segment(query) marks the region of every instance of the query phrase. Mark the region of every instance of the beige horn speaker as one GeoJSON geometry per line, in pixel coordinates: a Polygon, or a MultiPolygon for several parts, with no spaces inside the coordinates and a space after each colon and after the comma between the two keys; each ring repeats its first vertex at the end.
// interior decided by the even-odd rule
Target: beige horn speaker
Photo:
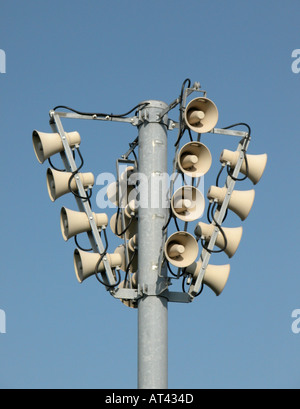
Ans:
{"type": "MultiPolygon", "coordinates": [[[[64,207],[61,210],[60,219],[60,223],[61,227],[62,235],[65,241],[69,240],[72,237],[78,234],[86,232],[91,231],[91,227],[89,219],[85,212],[80,212],[71,210],[64,207]]],[[[98,228],[105,228],[108,224],[108,216],[104,213],[93,213],[93,217],[98,228]]]]}
{"type": "Polygon", "coordinates": [[[115,205],[124,208],[128,203],[128,198],[130,194],[135,188],[135,186],[128,184],[128,180],[132,174],[136,172],[136,169],[132,166],[128,166],[125,170],[120,176],[119,185],[117,181],[110,184],[107,189],[107,196],[110,201],[115,205]]]}
{"type": "Polygon", "coordinates": [[[198,133],[203,133],[210,132],[216,125],[218,121],[218,110],[215,104],[211,100],[207,98],[201,97],[192,100],[187,106],[185,110],[185,121],[188,127],[192,130],[198,133]]]}
{"type": "MultiPolygon", "coordinates": [[[[228,256],[229,258],[233,257],[237,250],[240,244],[243,232],[243,228],[241,227],[233,228],[229,228],[221,227],[226,237],[227,242],[227,246],[224,251],[228,256]]],[[[195,235],[200,238],[208,242],[213,234],[213,233],[216,226],[207,224],[199,221],[195,229],[195,235]]],[[[216,241],[215,245],[221,249],[225,248],[225,240],[221,232],[219,231],[216,241]]]]}
{"type": "MultiPolygon", "coordinates": [[[[91,276],[95,274],[95,270],[96,266],[100,259],[100,254],[96,253],[91,253],[76,249],[74,253],[74,266],[77,279],[81,284],[85,280],[91,276]]],[[[120,254],[106,254],[105,258],[106,257],[112,269],[113,268],[120,267],[122,262],[122,258],[120,254]]],[[[103,260],[98,267],[98,273],[105,273],[105,268],[103,260]]]]}
{"type": "MultiPolygon", "coordinates": [[[[47,185],[49,196],[53,202],[60,197],[70,192],[69,187],[69,181],[72,174],[71,172],[62,172],[49,168],[47,170],[47,185]]],[[[75,177],[79,177],[85,189],[91,188],[94,184],[94,175],[91,173],[80,173],[75,177]]],[[[74,177],[71,182],[71,187],[74,192],[78,191],[75,179],[74,177]]]]}
{"type": "MultiPolygon", "coordinates": [[[[138,257],[137,253],[131,252],[129,249],[129,258],[128,263],[131,261],[129,269],[130,272],[136,272],[138,268],[138,257]],[[133,260],[132,258],[133,256],[133,260]]],[[[125,248],[124,244],[121,245],[116,248],[116,249],[114,253],[117,254],[121,255],[122,261],[120,268],[124,271],[126,271],[127,267],[126,262],[125,252],[125,248]]]]}
{"type": "Polygon", "coordinates": [[[136,233],[137,235],[138,226],[138,222],[136,218],[135,217],[129,218],[125,215],[125,225],[123,230],[122,225],[122,218],[121,211],[118,218],[118,222],[116,227],[117,212],[111,217],[110,224],[111,229],[114,234],[121,238],[124,238],[124,234],[120,235],[120,233],[121,233],[126,229],[125,235],[126,239],[131,239],[136,233]]]}
{"type": "MultiPolygon", "coordinates": [[[[244,160],[240,171],[245,175],[247,175],[255,186],[260,180],[265,170],[267,162],[267,154],[253,155],[247,154],[248,170],[248,176],[247,171],[246,161],[244,160]]],[[[220,157],[220,162],[223,163],[229,164],[230,167],[233,168],[235,167],[238,161],[241,154],[244,155],[238,151],[232,152],[234,151],[224,149],[220,157]]]]}
{"type": "Polygon", "coordinates": [[[165,255],[168,261],[173,265],[179,268],[183,268],[188,266],[193,263],[196,259],[198,255],[199,250],[197,242],[195,238],[190,234],[186,232],[181,231],[173,234],[169,237],[165,245],[165,255]]]}
{"type": "Polygon", "coordinates": [[[131,252],[133,252],[137,250],[138,248],[138,234],[134,235],[128,242],[128,247],[131,252]]]}
{"type": "Polygon", "coordinates": [[[138,210],[136,201],[135,200],[131,200],[126,206],[124,210],[125,212],[126,217],[131,218],[136,216],[138,210]]]}
{"type": "MultiPolygon", "coordinates": [[[[60,152],[64,150],[62,139],[58,133],[45,133],[34,130],[32,135],[33,145],[36,156],[38,160],[41,164],[53,155],[60,152]]],[[[79,132],[71,132],[69,133],[65,133],[69,146],[73,147],[80,144],[81,140],[79,132]]]]}
{"type": "Polygon", "coordinates": [[[206,174],[209,170],[211,166],[212,162],[212,156],[210,150],[203,144],[199,142],[189,142],[181,148],[178,157],[178,166],[181,171],[188,176],[195,178],[201,177],[206,174]]]}
{"type": "Polygon", "coordinates": [[[205,200],[202,194],[199,190],[192,186],[185,186],[178,189],[173,196],[171,201],[171,205],[173,213],[177,218],[186,222],[194,221],[198,219],[202,216],[205,209],[205,200]]]}
{"type": "Polygon", "coordinates": [[[133,166],[128,166],[125,170],[120,176],[120,183],[128,184],[128,180],[132,174],[136,172],[136,168],[133,166]]]}
{"type": "MultiPolygon", "coordinates": [[[[229,209],[236,213],[240,217],[242,221],[246,219],[250,212],[254,202],[255,194],[255,190],[241,191],[235,190],[237,191],[233,191],[229,203],[229,209]]],[[[215,186],[211,186],[206,197],[210,200],[216,201],[220,204],[222,204],[226,196],[227,192],[227,187],[221,188],[215,186]]]]}
{"type": "Polygon", "coordinates": [[[122,184],[121,187],[121,193],[122,197],[120,198],[121,200],[119,200],[119,192],[118,183],[114,182],[107,186],[107,197],[111,203],[112,203],[116,206],[123,208],[128,204],[128,198],[133,190],[135,189],[135,186],[131,185],[122,184]]]}
{"type": "MultiPolygon", "coordinates": [[[[209,265],[207,266],[203,280],[203,284],[207,285],[218,297],[222,293],[227,283],[229,277],[230,271],[230,265],[229,264],[225,265],[209,265]]],[[[193,282],[195,282],[201,270],[202,265],[202,261],[200,259],[198,262],[194,262],[191,266],[187,267],[186,273],[193,275],[193,282]]]]}

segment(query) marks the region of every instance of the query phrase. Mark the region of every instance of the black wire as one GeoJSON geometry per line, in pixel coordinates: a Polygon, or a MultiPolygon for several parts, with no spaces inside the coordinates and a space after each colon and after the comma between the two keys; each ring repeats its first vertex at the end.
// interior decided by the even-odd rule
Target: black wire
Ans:
{"type": "Polygon", "coordinates": [[[104,252],[106,255],[108,248],[108,241],[107,236],[106,229],[101,230],[103,231],[104,236],[106,245],[105,248],[104,252]]]}
{"type": "Polygon", "coordinates": [[[185,273],[185,270],[187,269],[183,269],[183,270],[179,276],[172,271],[170,264],[168,260],[166,260],[167,266],[168,271],[172,274],[171,275],[177,278],[178,278],[182,277],[185,273]]]}
{"type": "MultiPolygon", "coordinates": [[[[57,171],[62,172],[66,172],[66,169],[59,169],[54,166],[51,160],[51,156],[49,159],[48,157],[48,162],[51,168],[57,171]]],[[[73,150],[73,157],[75,160],[75,150],[73,150]]]]}
{"type": "Polygon", "coordinates": [[[246,139],[250,139],[251,135],[251,127],[246,123],[238,123],[222,128],[225,129],[230,129],[234,127],[240,126],[244,126],[247,127],[248,131],[248,137],[247,135],[246,139]]]}
{"type": "MultiPolygon", "coordinates": [[[[212,221],[213,218],[214,221],[215,206],[217,205],[216,201],[214,204],[212,202],[211,202],[208,208],[207,218],[210,224],[212,223],[212,221]],[[210,215],[211,215],[212,219],[211,218],[210,219],[210,215]],[[212,205],[212,204],[214,205],[212,206],[212,205]],[[211,209],[211,205],[212,207],[211,209]]],[[[229,210],[227,207],[225,215],[223,219],[222,223],[225,221],[228,215],[229,210]]]]}
{"type": "Polygon", "coordinates": [[[87,193],[85,197],[78,194],[77,192],[73,191],[71,185],[72,181],[76,175],[77,175],[84,165],[84,160],[82,156],[79,148],[76,148],[78,153],[81,160],[81,164],[80,165],[77,169],[76,171],[72,172],[72,174],[68,182],[68,188],[71,193],[76,197],[83,200],[88,200],[91,206],[90,200],[92,196],[92,189],[89,189],[89,193],[87,193]]]}
{"type": "Polygon", "coordinates": [[[103,253],[98,253],[100,254],[100,258],[95,267],[95,274],[96,278],[100,283],[109,288],[113,288],[119,285],[121,280],[121,276],[119,270],[117,270],[118,276],[118,280],[116,284],[110,285],[104,282],[100,279],[98,270],[100,265],[103,260],[103,259],[107,253],[108,247],[108,243],[106,229],[103,229],[105,240],[106,245],[104,250],[103,253]]]}
{"type": "Polygon", "coordinates": [[[78,244],[77,235],[75,235],[74,240],[76,245],[80,250],[89,252],[93,250],[92,248],[88,249],[85,249],[83,248],[78,244]]]}
{"type": "Polygon", "coordinates": [[[133,221],[134,217],[131,217],[129,222],[125,229],[120,233],[118,233],[118,222],[120,215],[120,211],[121,211],[120,207],[118,207],[117,214],[115,222],[115,233],[118,237],[122,237],[127,231],[131,225],[133,221]]]}
{"type": "Polygon", "coordinates": [[[188,77],[183,83],[181,88],[180,101],[182,105],[182,103],[183,95],[186,84],[188,83],[187,89],[188,87],[189,89],[191,85],[191,81],[188,77]]]}
{"type": "Polygon", "coordinates": [[[51,158],[48,158],[48,162],[51,168],[57,171],[62,172],[66,172],[66,169],[59,169],[54,166],[51,160],[51,158]]]}
{"type": "MultiPolygon", "coordinates": [[[[96,278],[98,281],[100,283],[106,287],[110,288],[114,288],[118,286],[120,284],[121,280],[121,275],[119,270],[118,269],[114,270],[117,272],[118,276],[118,282],[117,280],[116,284],[110,285],[101,280],[98,274],[100,273],[96,272],[98,273],[95,273],[96,278]]],[[[102,259],[101,260],[102,262],[102,259]]]]}
{"type": "MultiPolygon", "coordinates": [[[[249,167],[248,163],[247,156],[245,149],[243,149],[242,152],[244,153],[244,157],[246,168],[246,174],[244,177],[240,178],[236,178],[232,176],[234,170],[229,167],[227,167],[227,172],[230,177],[235,181],[242,181],[246,180],[249,176],[249,167]]],[[[245,126],[248,130],[248,135],[243,139],[247,139],[245,140],[249,141],[251,137],[251,127],[246,123],[237,123],[235,124],[234,124],[224,128],[222,129],[230,129],[234,127],[241,126],[245,126]]]]}
{"type": "Polygon", "coordinates": [[[211,213],[211,209],[213,202],[210,202],[207,210],[207,219],[210,224],[212,223],[211,216],[210,217],[211,213]]]}
{"type": "Polygon", "coordinates": [[[131,257],[129,262],[126,268],[124,282],[125,284],[128,280],[128,276],[130,268],[133,262],[134,258],[136,255],[136,249],[131,257]]]}
{"type": "Polygon", "coordinates": [[[191,81],[188,77],[183,83],[181,88],[180,99],[180,106],[179,110],[180,114],[179,125],[179,132],[177,140],[174,146],[177,147],[179,144],[184,134],[186,129],[184,125],[183,127],[183,107],[182,105],[183,101],[183,97],[184,91],[186,84],[187,84],[188,89],[191,85],[191,81]]]}
{"type": "Polygon", "coordinates": [[[189,138],[190,136],[190,141],[193,142],[193,138],[191,132],[191,131],[188,127],[189,138]]]}
{"type": "MultiPolygon", "coordinates": [[[[200,291],[193,297],[197,297],[202,294],[204,288],[204,284],[203,281],[200,289],[200,291]]],[[[187,277],[186,275],[182,281],[182,289],[184,293],[186,293],[185,288],[185,282],[187,277]]]]}
{"type": "Polygon", "coordinates": [[[135,150],[139,144],[139,135],[133,142],[129,144],[130,149],[128,154],[128,151],[124,156],[123,154],[122,159],[128,159],[128,157],[132,154],[133,154],[135,161],[135,165],[138,169],[138,160],[137,156],[135,152],[135,150]]]}
{"type": "Polygon", "coordinates": [[[226,250],[228,245],[228,241],[225,233],[220,224],[215,220],[214,213],[215,206],[218,204],[215,202],[212,207],[212,203],[210,203],[208,210],[208,219],[209,223],[212,223],[212,221],[213,220],[214,221],[217,228],[218,228],[224,239],[224,246],[222,249],[216,250],[209,250],[206,244],[207,241],[205,240],[201,240],[201,244],[203,248],[207,251],[212,254],[220,253],[226,250]],[[211,220],[210,217],[209,212],[211,209],[211,214],[212,220],[211,220]]]}
{"type": "Polygon", "coordinates": [[[246,150],[242,150],[243,154],[244,152],[244,157],[246,168],[246,172],[245,176],[241,178],[237,178],[233,177],[233,175],[234,169],[233,169],[229,166],[227,166],[227,172],[230,177],[235,181],[243,181],[247,179],[249,175],[249,167],[248,162],[247,155],[245,151],[246,150]]]}
{"type": "Polygon", "coordinates": [[[224,169],[224,166],[222,166],[220,171],[219,172],[217,176],[216,182],[216,186],[219,187],[219,180],[222,173],[224,169]]]}
{"type": "Polygon", "coordinates": [[[56,111],[58,109],[66,109],[80,115],[87,116],[93,116],[106,117],[108,116],[112,118],[122,118],[128,115],[138,108],[143,107],[144,107],[150,103],[147,102],[145,103],[139,104],[137,105],[129,111],[123,114],[118,115],[103,113],[88,113],[79,111],[74,109],[67,106],[61,105],[57,106],[52,110],[56,111]]]}
{"type": "Polygon", "coordinates": [[[178,224],[177,219],[174,214],[173,216],[174,222],[178,232],[179,230],[180,232],[180,228],[178,224]]]}

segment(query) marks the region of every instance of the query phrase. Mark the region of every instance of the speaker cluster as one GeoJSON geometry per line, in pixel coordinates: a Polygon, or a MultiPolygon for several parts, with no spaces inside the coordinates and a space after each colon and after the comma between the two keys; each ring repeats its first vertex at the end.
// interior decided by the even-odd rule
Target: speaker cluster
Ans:
{"type": "MultiPolygon", "coordinates": [[[[224,186],[220,187],[217,179],[216,185],[209,188],[207,195],[210,204],[209,223],[200,222],[205,210],[205,198],[197,187],[201,177],[208,173],[212,164],[212,156],[209,148],[200,141],[202,134],[213,132],[218,120],[218,109],[212,101],[204,96],[191,100],[184,109],[183,119],[185,128],[198,134],[198,140],[192,140],[176,150],[175,160],[177,173],[181,175],[185,185],[171,193],[170,212],[176,223],[177,231],[167,238],[164,244],[164,255],[170,269],[171,265],[181,270],[181,276],[195,284],[202,273],[202,287],[207,284],[218,296],[222,293],[230,274],[230,264],[218,266],[208,264],[203,275],[204,253],[223,252],[230,258],[234,256],[240,244],[243,232],[243,227],[222,227],[223,220],[217,223],[214,211],[220,212],[225,202],[227,211],[233,211],[243,222],[248,216],[254,203],[255,193],[254,189],[245,191],[237,190],[230,191],[228,180],[238,181],[248,178],[256,186],[264,172],[267,161],[267,155],[250,155],[246,153],[248,140],[236,151],[224,149],[220,156],[222,170],[227,166],[228,178],[224,186]],[[186,230],[189,222],[197,222],[193,235],[186,230]],[[238,180],[235,170],[239,166],[238,172],[243,174],[244,178],[238,180]],[[215,239],[213,245],[220,249],[216,251],[209,247],[213,237],[215,239]],[[180,230],[177,220],[185,223],[185,228],[180,230]],[[199,243],[200,239],[203,249],[199,259],[199,243]],[[185,182],[186,176],[192,179],[190,185],[185,182]]],[[[135,160],[134,165],[127,166],[124,172],[118,175],[118,180],[107,187],[107,197],[119,209],[109,220],[105,213],[75,211],[62,207],[60,215],[60,222],[63,239],[66,241],[83,233],[90,233],[95,227],[100,235],[103,231],[107,245],[106,229],[109,224],[113,233],[124,240],[123,244],[117,247],[114,253],[108,255],[106,247],[103,253],[92,253],[80,248],[74,251],[74,265],[77,279],[81,283],[92,275],[105,274],[106,266],[110,266],[116,279],[119,269],[126,272],[125,281],[116,280],[115,285],[121,288],[138,288],[138,211],[135,200],[130,200],[137,186],[129,184],[129,178],[138,171],[135,160]]],[[[75,171],[59,170],[53,166],[50,159],[53,155],[64,152],[66,145],[75,153],[82,141],[78,132],[60,133],[44,133],[35,130],[32,135],[34,151],[38,162],[43,164],[47,159],[52,166],[47,169],[46,177],[49,196],[52,202],[69,193],[73,193],[77,198],[89,202],[89,193],[96,182],[93,173],[80,173],[82,165],[75,171]],[[82,188],[87,196],[82,197],[82,188]]],[[[121,300],[126,306],[135,307],[135,302],[128,300],[121,300]]]]}
{"type": "MultiPolygon", "coordinates": [[[[194,182],[211,170],[212,158],[209,148],[199,141],[203,133],[213,132],[218,120],[218,110],[216,106],[210,99],[204,97],[192,100],[186,107],[184,113],[185,128],[198,133],[198,141],[192,141],[186,144],[179,150],[177,157],[177,169],[185,182],[185,175],[193,179],[191,185],[186,185],[176,191],[171,200],[171,210],[174,218],[185,222],[185,231],[177,231],[168,238],[165,245],[165,255],[167,262],[182,270],[177,276],[183,276],[193,283],[197,281],[202,268],[205,253],[223,252],[230,258],[234,256],[240,244],[244,228],[240,227],[230,228],[216,222],[212,211],[212,217],[209,216],[209,224],[199,221],[205,211],[205,200],[202,194],[195,186],[194,182]],[[187,232],[187,223],[198,220],[193,236],[187,232]],[[214,244],[219,250],[213,251],[208,246],[214,234],[214,244]],[[202,242],[203,250],[199,258],[198,240],[202,242]]],[[[266,167],[267,155],[248,155],[244,149],[237,151],[231,151],[226,149],[221,153],[220,160],[223,169],[227,165],[228,176],[234,180],[242,180],[249,178],[254,184],[258,183],[266,167]],[[240,159],[243,160],[239,172],[245,175],[244,179],[234,179],[233,173],[240,159]]],[[[255,190],[241,191],[236,189],[230,193],[227,182],[224,187],[212,186],[208,189],[207,198],[210,203],[210,208],[220,210],[228,195],[231,195],[226,209],[233,212],[243,221],[248,217],[254,202],[255,190]]],[[[202,290],[204,284],[212,289],[217,296],[221,294],[229,278],[230,264],[218,266],[207,264],[202,281],[202,290]]],[[[176,221],[177,230],[180,230],[177,223],[176,221]]]]}

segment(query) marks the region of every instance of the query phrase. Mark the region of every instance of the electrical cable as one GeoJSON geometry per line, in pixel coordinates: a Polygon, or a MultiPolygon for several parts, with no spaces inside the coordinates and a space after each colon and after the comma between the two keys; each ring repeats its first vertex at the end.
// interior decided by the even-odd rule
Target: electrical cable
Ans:
{"type": "Polygon", "coordinates": [[[212,254],[220,253],[226,250],[227,248],[228,243],[226,235],[220,224],[215,220],[214,214],[214,210],[217,204],[216,202],[215,202],[212,207],[212,203],[209,204],[208,211],[208,219],[209,223],[212,223],[212,221],[215,223],[216,227],[218,228],[224,239],[224,246],[222,249],[216,250],[209,250],[206,244],[207,241],[202,239],[201,242],[202,247],[207,251],[212,254]],[[213,219],[211,221],[210,215],[212,218],[213,219]]]}
{"type": "Polygon", "coordinates": [[[220,171],[219,172],[217,176],[216,182],[216,186],[219,187],[219,180],[221,175],[223,171],[225,166],[222,166],[220,171]]]}
{"type": "Polygon", "coordinates": [[[93,250],[92,248],[88,249],[85,249],[83,248],[78,244],[77,235],[75,235],[74,238],[75,243],[78,248],[83,251],[89,252],[93,250]]]}
{"type": "MultiPolygon", "coordinates": [[[[237,178],[233,177],[233,169],[230,168],[230,166],[227,166],[227,172],[230,177],[235,181],[242,181],[246,180],[249,176],[249,168],[246,151],[245,149],[242,149],[241,153],[242,152],[244,153],[244,157],[246,169],[246,173],[244,177],[240,178],[237,178]]],[[[248,135],[244,138],[242,139],[247,139],[245,140],[249,141],[251,137],[251,128],[248,124],[244,123],[238,123],[231,125],[224,128],[222,129],[230,129],[237,126],[245,126],[248,130],[248,135]]]]}
{"type": "Polygon", "coordinates": [[[68,188],[71,193],[76,197],[83,200],[88,200],[91,206],[90,200],[92,196],[92,189],[89,189],[89,193],[87,193],[86,197],[80,195],[72,189],[71,185],[72,181],[82,168],[84,164],[84,160],[82,156],[79,148],[76,148],[78,153],[81,160],[81,163],[79,167],[74,171],[69,179],[68,184],[68,188]]]}
{"type": "Polygon", "coordinates": [[[193,139],[192,134],[190,129],[188,127],[189,138],[190,136],[190,142],[193,142],[193,139]]]}
{"type": "Polygon", "coordinates": [[[115,233],[118,237],[122,237],[128,230],[132,223],[134,218],[134,216],[130,218],[130,220],[128,224],[125,228],[120,234],[118,231],[118,223],[120,215],[121,209],[119,206],[118,207],[115,223],[115,233]]]}
{"type": "MultiPolygon", "coordinates": [[[[200,289],[198,293],[194,296],[195,298],[201,295],[204,289],[204,284],[203,281],[200,289]]],[[[182,281],[182,290],[185,294],[186,292],[185,288],[185,284],[187,277],[187,276],[185,276],[182,281]]]]}
{"type": "Polygon", "coordinates": [[[124,283],[129,282],[128,277],[130,266],[132,265],[134,258],[136,255],[136,248],[132,255],[128,264],[126,268],[125,274],[124,283]]]}
{"type": "Polygon", "coordinates": [[[177,229],[177,231],[180,231],[180,228],[178,224],[177,219],[174,214],[173,216],[175,225],[177,229]]]}
{"type": "Polygon", "coordinates": [[[179,276],[172,271],[170,264],[168,260],[166,260],[167,266],[168,271],[172,274],[171,275],[178,279],[179,278],[180,278],[185,274],[185,270],[187,269],[183,269],[183,270],[179,276]]]}
{"type": "Polygon", "coordinates": [[[66,172],[66,169],[59,169],[54,166],[51,160],[51,158],[48,158],[48,162],[51,168],[59,172],[66,172]]]}
{"type": "Polygon", "coordinates": [[[141,109],[149,104],[148,102],[144,102],[146,103],[139,104],[137,105],[129,111],[123,114],[118,115],[103,113],[92,113],[82,112],[74,109],[67,106],[61,105],[57,106],[52,110],[55,111],[58,109],[65,109],[83,116],[91,116],[104,117],[119,118],[123,118],[132,113],[133,111],[138,109],[139,108],[141,109]]]}
{"type": "Polygon", "coordinates": [[[189,89],[191,85],[191,81],[188,77],[183,83],[181,89],[180,98],[179,96],[180,102],[180,106],[179,110],[180,114],[179,117],[179,130],[177,140],[174,146],[177,147],[178,147],[181,140],[184,134],[186,129],[185,126],[183,119],[183,97],[184,91],[186,84],[188,84],[187,86],[189,89]]]}
{"type": "Polygon", "coordinates": [[[107,253],[108,247],[108,243],[106,229],[103,229],[105,239],[105,243],[106,243],[104,251],[102,253],[98,253],[100,254],[100,258],[95,267],[95,275],[97,280],[103,285],[109,288],[114,288],[119,285],[121,281],[121,277],[120,273],[118,269],[116,269],[118,274],[118,280],[115,284],[111,285],[108,284],[104,282],[100,279],[98,270],[100,265],[103,260],[103,259],[107,253]]]}

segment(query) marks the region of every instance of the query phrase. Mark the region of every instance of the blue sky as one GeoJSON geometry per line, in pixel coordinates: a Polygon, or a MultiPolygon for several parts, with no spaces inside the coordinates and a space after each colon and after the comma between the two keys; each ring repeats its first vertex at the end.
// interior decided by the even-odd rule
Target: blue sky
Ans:
{"type": "MultiPolygon", "coordinates": [[[[253,138],[249,150],[252,154],[268,153],[268,165],[261,182],[255,187],[256,197],[252,212],[243,224],[244,236],[237,253],[230,261],[231,275],[223,294],[218,298],[208,289],[190,305],[169,304],[169,388],[300,388],[300,335],[292,332],[292,312],[300,307],[300,279],[297,249],[299,225],[297,206],[299,199],[299,97],[300,75],[292,72],[292,51],[300,48],[299,23],[300,5],[297,1],[177,0],[42,1],[12,1],[2,3],[0,17],[0,48],[6,53],[6,74],[0,74],[1,200],[1,230],[0,309],[6,313],[6,334],[0,334],[0,388],[135,388],[137,360],[137,313],[115,300],[92,278],[79,286],[73,268],[74,242],[65,243],[61,236],[59,216],[61,206],[75,208],[74,199],[66,196],[53,204],[48,197],[45,179],[47,165],[38,165],[32,148],[31,135],[34,129],[50,133],[48,112],[55,106],[63,104],[85,111],[123,113],[145,99],[157,99],[169,103],[179,96],[181,85],[186,77],[199,82],[219,109],[219,127],[245,121],[251,125],[253,138]]],[[[86,170],[98,175],[102,172],[115,172],[115,160],[127,150],[128,145],[138,134],[132,125],[81,121],[64,122],[67,131],[80,131],[86,170]]],[[[213,151],[213,165],[205,180],[205,190],[213,183],[219,169],[218,157],[224,148],[233,149],[238,141],[226,136],[204,135],[203,142],[213,151]]],[[[111,252],[120,243],[110,231],[109,242],[111,252]]],[[[170,132],[170,164],[177,132],[170,132]]],[[[228,263],[224,255],[215,255],[213,264],[228,263]]],[[[227,227],[240,225],[240,221],[232,216],[227,227]]],[[[178,121],[178,111],[174,110],[169,116],[178,121]]],[[[253,186],[246,181],[240,189],[249,189],[253,186]]],[[[100,187],[95,185],[94,202],[100,187]]]]}

